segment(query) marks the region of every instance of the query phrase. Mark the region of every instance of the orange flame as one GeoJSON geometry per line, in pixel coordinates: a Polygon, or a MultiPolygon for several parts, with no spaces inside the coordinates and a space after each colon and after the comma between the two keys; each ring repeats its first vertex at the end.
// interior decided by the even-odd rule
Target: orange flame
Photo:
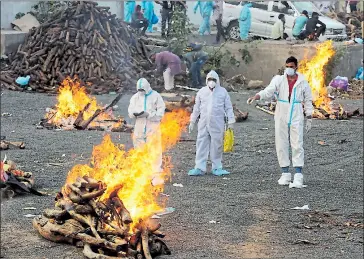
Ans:
{"type": "MultiPolygon", "coordinates": [[[[112,142],[110,135],[106,135],[101,144],[94,147],[90,165],[77,165],[72,168],[67,177],[66,183],[71,183],[75,181],[77,177],[86,175],[101,181],[107,186],[107,190],[100,199],[104,201],[108,199],[111,192],[119,188],[118,196],[123,202],[125,206],[129,211],[133,220],[134,224],[149,217],[154,213],[162,210],[163,206],[157,202],[158,195],[163,191],[163,186],[153,187],[151,184],[151,180],[155,174],[153,170],[153,166],[159,155],[156,151],[155,146],[159,139],[158,134],[151,136],[149,142],[137,148],[126,151],[122,145],[117,145],[112,142]]],[[[189,120],[189,113],[183,110],[180,110],[165,114],[160,126],[162,138],[162,148],[163,152],[167,151],[177,143],[186,127],[189,120]]],[[[170,176],[172,166],[169,158],[165,156],[163,177],[167,180],[170,176]]]]}
{"type": "MultiPolygon", "coordinates": [[[[83,119],[86,120],[94,114],[97,109],[102,109],[102,107],[97,104],[96,98],[89,96],[86,92],[85,87],[81,85],[80,81],[76,78],[72,79],[68,76],[61,84],[59,88],[59,94],[57,97],[58,102],[56,106],[56,110],[51,111],[47,113],[45,118],[49,119],[48,122],[58,126],[67,124],[69,125],[73,124],[74,121],[87,104],[90,103],[89,108],[83,114],[83,119]]],[[[112,115],[105,113],[101,113],[98,118],[101,119],[112,119],[112,115]]]]}
{"type": "Polygon", "coordinates": [[[332,112],[331,103],[330,105],[331,100],[328,96],[327,89],[325,83],[325,67],[331,59],[334,56],[335,52],[332,41],[327,41],[323,43],[316,46],[317,52],[313,58],[309,60],[307,58],[301,61],[299,65],[298,72],[302,73],[307,79],[312,91],[313,97],[313,101],[316,107],[324,109],[326,112],[330,113],[332,112]]]}

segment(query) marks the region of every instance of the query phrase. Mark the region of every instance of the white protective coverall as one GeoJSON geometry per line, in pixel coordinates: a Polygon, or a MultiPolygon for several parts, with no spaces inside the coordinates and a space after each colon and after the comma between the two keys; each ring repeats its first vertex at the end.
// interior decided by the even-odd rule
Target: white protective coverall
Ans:
{"type": "Polygon", "coordinates": [[[133,136],[133,144],[135,148],[146,143],[151,136],[155,137],[156,144],[154,148],[160,155],[156,162],[155,167],[155,172],[162,172],[162,157],[161,134],[159,127],[162,118],[163,118],[165,111],[165,104],[160,94],[152,89],[149,83],[145,78],[140,78],[137,83],[137,89],[144,89],[146,94],[139,92],[131,96],[128,112],[130,118],[136,118],[133,136]],[[142,111],[149,113],[148,117],[139,118],[134,116],[134,113],[139,113],[142,111]]]}
{"type": "Polygon", "coordinates": [[[196,96],[195,104],[190,119],[190,123],[195,123],[200,115],[200,118],[198,124],[198,133],[196,147],[196,151],[195,168],[206,172],[206,166],[208,157],[210,153],[210,159],[212,163],[212,169],[222,169],[222,159],[223,147],[224,129],[225,115],[228,119],[228,124],[235,123],[235,118],[231,101],[228,93],[225,88],[221,87],[218,74],[214,71],[211,71],[206,77],[206,85],[208,77],[217,79],[216,86],[212,91],[207,85],[199,90],[196,96]]]}
{"type": "Polygon", "coordinates": [[[290,167],[289,146],[291,142],[292,156],[292,161],[293,167],[304,167],[304,161],[303,136],[304,122],[303,103],[306,116],[312,116],[313,109],[312,100],[312,93],[309,85],[302,74],[298,73],[298,78],[292,90],[290,101],[289,100],[289,87],[287,77],[286,75],[279,76],[275,76],[267,87],[258,93],[261,99],[267,100],[276,95],[277,99],[277,103],[275,111],[275,141],[278,160],[280,167],[290,167]]]}

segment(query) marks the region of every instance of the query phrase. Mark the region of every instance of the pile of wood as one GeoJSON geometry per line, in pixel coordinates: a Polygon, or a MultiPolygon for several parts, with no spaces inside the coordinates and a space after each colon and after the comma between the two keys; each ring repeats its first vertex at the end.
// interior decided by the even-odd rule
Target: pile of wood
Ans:
{"type": "Polygon", "coordinates": [[[139,222],[131,228],[133,221],[128,211],[125,207],[122,200],[117,196],[118,189],[112,191],[106,200],[101,201],[100,198],[106,190],[106,186],[101,182],[86,176],[77,178],[76,182],[70,184],[66,184],[65,188],[56,196],[56,202],[55,209],[48,209],[44,210],[43,215],[33,220],[33,226],[39,233],[43,237],[54,242],[60,242],[72,244],[78,247],[83,247],[83,252],[86,258],[100,258],[104,259],[119,258],[143,258],[150,259],[156,256],[170,254],[170,251],[162,239],[165,235],[158,229],[162,226],[154,221],[144,222],[139,222]]]}
{"type": "Polygon", "coordinates": [[[364,16],[362,11],[356,11],[358,12],[353,12],[349,14],[344,12],[334,13],[336,12],[331,12],[327,14],[330,18],[335,19],[340,22],[344,24],[346,27],[346,31],[349,37],[353,39],[357,37],[362,38],[363,34],[364,16]]]}
{"type": "Polygon", "coordinates": [[[30,82],[28,86],[34,90],[40,92],[55,93],[60,83],[68,76],[72,77],[77,75],[91,94],[101,94],[113,91],[121,91],[129,88],[134,90],[136,80],[141,77],[145,71],[150,70],[149,50],[142,39],[137,37],[124,22],[119,20],[109,12],[109,7],[98,6],[97,2],[85,1],[69,2],[68,8],[53,14],[47,22],[43,23],[40,27],[32,29],[27,36],[24,43],[18,47],[17,52],[9,55],[10,67],[9,71],[1,73],[2,87],[13,90],[23,90],[20,86],[16,85],[15,80],[18,76],[30,75],[30,82]]]}
{"type": "Polygon", "coordinates": [[[7,159],[5,154],[4,161],[0,162],[0,176],[1,198],[13,198],[17,194],[32,193],[41,196],[42,194],[33,189],[34,183],[34,178],[32,172],[25,172],[21,170],[17,169],[16,164],[12,161],[7,159]]]}

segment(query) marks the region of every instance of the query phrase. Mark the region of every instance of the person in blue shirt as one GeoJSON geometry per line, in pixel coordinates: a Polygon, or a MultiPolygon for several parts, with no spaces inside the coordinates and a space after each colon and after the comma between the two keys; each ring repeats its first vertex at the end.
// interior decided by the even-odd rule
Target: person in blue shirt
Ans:
{"type": "Polygon", "coordinates": [[[132,16],[134,12],[136,5],[135,1],[125,1],[124,4],[124,21],[130,23],[132,20],[132,16]]]}
{"type": "Polygon", "coordinates": [[[213,8],[214,6],[213,1],[207,1],[203,3],[202,11],[203,21],[200,26],[199,30],[199,34],[202,35],[206,34],[204,33],[206,32],[209,34],[211,34],[210,21],[211,16],[213,12],[213,8]]]}
{"type": "Polygon", "coordinates": [[[243,40],[247,40],[248,38],[249,31],[251,26],[251,14],[250,7],[252,7],[252,3],[251,2],[247,2],[243,7],[241,11],[239,19],[240,37],[243,40]]]}
{"type": "Polygon", "coordinates": [[[303,10],[300,16],[295,19],[293,27],[292,32],[293,37],[304,40],[302,39],[306,38],[305,37],[303,33],[303,29],[305,26],[308,20],[308,12],[305,10],[303,10]]]}

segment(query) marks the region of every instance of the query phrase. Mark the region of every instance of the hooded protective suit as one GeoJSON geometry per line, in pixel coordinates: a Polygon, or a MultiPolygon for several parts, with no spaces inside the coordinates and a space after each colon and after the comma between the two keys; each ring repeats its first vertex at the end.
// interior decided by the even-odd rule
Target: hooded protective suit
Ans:
{"type": "Polygon", "coordinates": [[[313,109],[312,100],[312,93],[309,85],[302,74],[298,73],[298,78],[292,90],[290,101],[288,97],[289,93],[289,87],[287,77],[286,75],[279,76],[275,76],[267,87],[258,93],[261,99],[267,100],[276,95],[278,101],[275,112],[275,140],[276,148],[279,164],[281,168],[290,166],[289,149],[291,142],[292,156],[292,161],[293,167],[303,167],[304,163],[303,134],[304,122],[303,103],[306,116],[312,116],[313,109]]]}
{"type": "Polygon", "coordinates": [[[133,95],[130,101],[128,112],[130,118],[136,118],[135,126],[133,136],[133,143],[135,148],[147,142],[153,134],[153,139],[156,143],[155,148],[156,152],[160,153],[160,156],[155,166],[155,172],[162,172],[162,158],[161,135],[159,128],[160,122],[165,112],[165,104],[161,96],[158,92],[152,90],[149,83],[145,78],[140,78],[137,83],[137,89],[144,89],[146,94],[139,92],[133,95]],[[134,113],[139,113],[142,111],[149,113],[148,117],[143,117],[141,118],[135,117],[134,113]]]}
{"type": "Polygon", "coordinates": [[[136,4],[135,1],[127,1],[125,2],[124,3],[124,21],[130,23],[132,20],[132,15],[134,12],[136,4]]]}
{"type": "Polygon", "coordinates": [[[204,35],[206,31],[209,35],[211,32],[210,23],[210,19],[213,12],[213,8],[214,4],[213,1],[205,1],[202,6],[202,14],[203,20],[200,26],[199,31],[200,35],[204,35]]]}
{"type": "Polygon", "coordinates": [[[148,20],[149,24],[147,31],[148,32],[153,32],[153,25],[152,20],[154,13],[154,2],[152,1],[142,1],[142,9],[144,13],[144,17],[148,20]]]}
{"type": "Polygon", "coordinates": [[[228,119],[228,124],[235,123],[235,119],[232,104],[228,93],[225,88],[221,87],[218,74],[214,71],[210,71],[206,77],[206,85],[209,77],[217,80],[216,87],[212,90],[207,86],[200,89],[196,96],[195,104],[190,119],[190,123],[195,123],[200,115],[200,118],[198,124],[198,133],[196,147],[196,153],[195,168],[206,172],[206,165],[209,154],[210,154],[210,159],[212,163],[212,169],[222,169],[223,138],[224,134],[225,115],[228,119]]]}
{"type": "Polygon", "coordinates": [[[250,7],[252,7],[252,3],[248,3],[243,6],[243,7],[240,14],[239,20],[240,36],[242,40],[244,40],[248,39],[248,36],[251,25],[251,14],[250,7]]]}
{"type": "Polygon", "coordinates": [[[194,10],[193,8],[195,15],[197,11],[198,8],[202,17],[203,17],[203,9],[204,1],[197,1],[194,7],[194,10]]]}

